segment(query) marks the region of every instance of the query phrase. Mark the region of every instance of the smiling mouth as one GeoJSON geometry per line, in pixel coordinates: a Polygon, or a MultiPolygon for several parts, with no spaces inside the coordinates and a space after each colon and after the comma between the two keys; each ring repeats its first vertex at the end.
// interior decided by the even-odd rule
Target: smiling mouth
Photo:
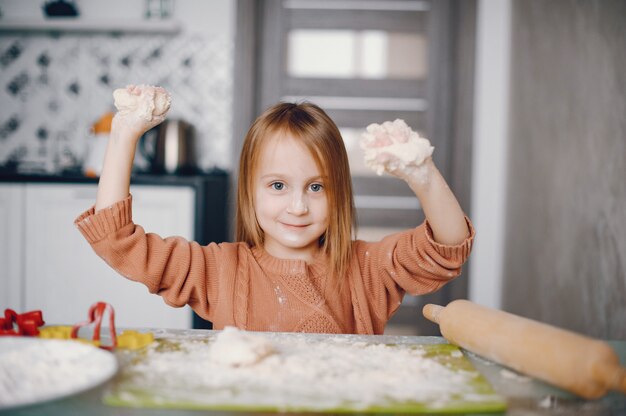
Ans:
{"type": "Polygon", "coordinates": [[[281,223],[282,225],[286,227],[291,228],[301,229],[306,227],[310,224],[293,224],[281,223]]]}

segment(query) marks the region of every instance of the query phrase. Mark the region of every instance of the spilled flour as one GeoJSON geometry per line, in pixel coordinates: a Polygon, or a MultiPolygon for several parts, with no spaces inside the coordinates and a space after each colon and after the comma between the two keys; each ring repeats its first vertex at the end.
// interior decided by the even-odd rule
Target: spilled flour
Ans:
{"type": "Polygon", "coordinates": [[[24,404],[36,403],[77,393],[100,384],[112,376],[117,371],[117,364],[114,354],[74,341],[18,337],[0,337],[0,410],[24,404]]]}
{"type": "Polygon", "coordinates": [[[225,334],[195,339],[163,339],[149,347],[144,356],[126,370],[107,401],[112,404],[200,408],[232,406],[237,408],[286,410],[293,409],[317,410],[332,409],[365,409],[372,406],[398,405],[404,403],[428,403],[431,408],[440,408],[451,402],[497,400],[488,385],[478,395],[475,380],[481,376],[472,368],[452,368],[465,358],[452,356],[457,347],[446,345],[437,345],[433,347],[447,348],[442,360],[434,359],[426,346],[374,343],[367,342],[370,338],[341,335],[242,332],[231,328],[225,334]],[[214,357],[217,353],[229,355],[242,350],[242,342],[250,342],[250,348],[242,355],[248,364],[232,365],[233,360],[214,357]],[[262,353],[249,361],[250,351],[258,351],[260,345],[262,353]],[[233,352],[228,352],[228,344],[232,341],[233,352]],[[246,338],[234,337],[237,332],[246,338]]]}

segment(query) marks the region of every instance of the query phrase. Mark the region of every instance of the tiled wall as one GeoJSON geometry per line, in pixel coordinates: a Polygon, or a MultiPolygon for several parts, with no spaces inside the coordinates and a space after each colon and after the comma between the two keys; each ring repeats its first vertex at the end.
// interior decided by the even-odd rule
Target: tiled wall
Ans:
{"type": "Polygon", "coordinates": [[[191,123],[196,129],[197,160],[200,167],[207,170],[216,167],[230,169],[230,143],[231,139],[233,42],[229,35],[203,36],[193,35],[113,34],[67,34],[55,35],[31,33],[21,34],[0,33],[0,165],[16,164],[25,170],[55,172],[81,165],[93,141],[89,127],[106,111],[113,110],[112,90],[133,82],[160,85],[168,89],[173,97],[169,118],[181,118],[191,123]]]}

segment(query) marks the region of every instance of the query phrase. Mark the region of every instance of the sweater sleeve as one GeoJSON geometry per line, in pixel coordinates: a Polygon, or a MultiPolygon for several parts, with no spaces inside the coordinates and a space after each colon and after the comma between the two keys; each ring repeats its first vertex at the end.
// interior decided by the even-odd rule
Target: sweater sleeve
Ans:
{"type": "Polygon", "coordinates": [[[132,195],[127,198],[97,212],[92,207],[75,219],[75,224],[92,248],[106,263],[123,276],[131,280],[144,284],[150,292],[160,295],[169,306],[180,307],[188,304],[205,319],[211,319],[211,307],[217,300],[218,288],[206,285],[217,286],[219,279],[212,279],[208,284],[206,276],[216,274],[220,253],[220,246],[214,243],[204,246],[194,242],[190,242],[181,237],[162,238],[154,233],[146,233],[142,227],[132,222],[132,195]]]}
{"type": "Polygon", "coordinates": [[[463,265],[470,253],[475,232],[470,220],[466,216],[466,220],[470,234],[462,243],[452,246],[438,243],[434,240],[432,230],[427,220],[415,229],[391,235],[376,243],[357,241],[356,252],[360,266],[360,270],[370,306],[377,317],[385,322],[397,310],[405,293],[416,295],[434,292],[459,275],[463,265]]]}

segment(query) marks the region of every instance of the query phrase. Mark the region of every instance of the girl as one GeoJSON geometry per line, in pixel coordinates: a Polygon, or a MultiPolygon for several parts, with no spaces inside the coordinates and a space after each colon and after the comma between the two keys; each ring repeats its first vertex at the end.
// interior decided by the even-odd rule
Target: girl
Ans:
{"type": "MultiPolygon", "coordinates": [[[[169,106],[146,117],[146,105],[120,110],[114,118],[95,205],[76,219],[75,223],[97,254],[122,275],[146,285],[149,291],[160,295],[168,305],[179,307],[189,304],[202,318],[212,321],[216,330],[232,325],[245,330],[266,331],[371,334],[383,334],[385,324],[398,308],[405,293],[416,295],[435,291],[460,273],[461,267],[469,255],[474,234],[472,227],[445,181],[429,157],[418,169],[396,168],[402,164],[387,163],[389,173],[404,179],[419,198],[427,220],[415,229],[389,236],[379,242],[351,241],[354,209],[348,160],[340,133],[330,118],[316,105],[280,103],[268,109],[255,121],[247,134],[241,154],[239,171],[236,242],[203,246],[178,237],[160,238],[132,222],[132,197],[129,193],[130,175],[137,141],[144,132],[162,121],[169,106]]],[[[150,87],[128,87],[125,93],[141,104],[164,92],[150,87]]]]}

